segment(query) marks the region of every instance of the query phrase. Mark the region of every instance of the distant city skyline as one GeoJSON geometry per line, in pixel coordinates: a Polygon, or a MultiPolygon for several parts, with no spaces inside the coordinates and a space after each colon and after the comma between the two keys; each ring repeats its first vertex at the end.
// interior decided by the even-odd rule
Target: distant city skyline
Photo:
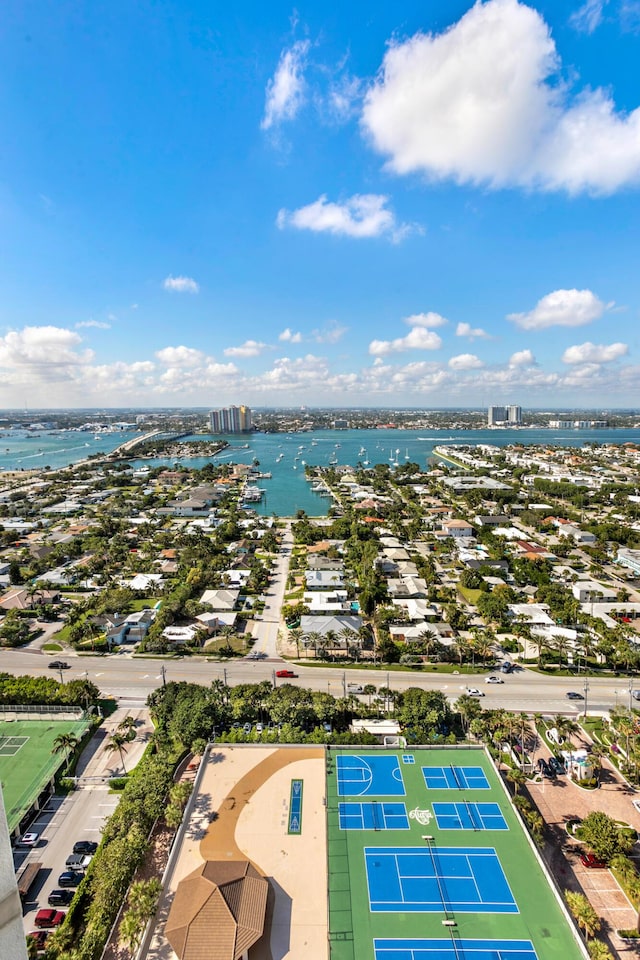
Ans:
{"type": "Polygon", "coordinates": [[[253,408],[297,406],[444,408],[507,406],[561,410],[640,407],[638,250],[640,246],[640,99],[636,79],[640,7],[625,0],[478,0],[353,4],[245,4],[241,10],[194,0],[187,5],[115,0],[107,7],[5,0],[0,41],[0,122],[5,133],[0,163],[0,408],[193,407],[230,406],[240,397],[253,408]]]}

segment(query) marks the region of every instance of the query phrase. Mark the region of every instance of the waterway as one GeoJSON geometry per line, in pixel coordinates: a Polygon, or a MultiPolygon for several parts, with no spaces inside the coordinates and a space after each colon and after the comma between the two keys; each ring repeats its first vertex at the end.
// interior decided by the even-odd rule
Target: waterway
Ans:
{"type": "MultiPolygon", "coordinates": [[[[252,506],[263,515],[291,516],[301,509],[310,515],[325,515],[332,501],[311,490],[311,484],[305,480],[305,465],[324,466],[386,463],[390,466],[411,461],[425,468],[433,456],[433,447],[459,443],[503,445],[511,444],[579,447],[589,443],[609,443],[640,442],[640,429],[610,430],[534,430],[524,429],[443,431],[372,429],[368,430],[331,430],[300,434],[254,434],[248,437],[228,436],[229,446],[211,460],[205,457],[182,458],[180,464],[198,469],[209,463],[252,463],[257,460],[261,471],[271,473],[273,477],[258,480],[256,484],[265,490],[264,500],[252,506]]],[[[0,470],[57,469],[85,459],[91,454],[108,453],[138,434],[134,432],[119,432],[99,434],[71,431],[43,431],[36,434],[25,431],[6,431],[0,438],[0,470]]],[[[150,460],[131,460],[132,465],[175,466],[175,459],[155,458],[150,460]]],[[[210,436],[197,435],[188,439],[196,441],[211,440],[210,436]]]]}

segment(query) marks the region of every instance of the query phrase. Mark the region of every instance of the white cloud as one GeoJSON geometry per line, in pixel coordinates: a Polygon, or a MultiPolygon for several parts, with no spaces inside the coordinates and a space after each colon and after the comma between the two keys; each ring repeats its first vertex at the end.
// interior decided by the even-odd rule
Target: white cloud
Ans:
{"type": "Polygon", "coordinates": [[[373,194],[356,194],[342,203],[329,202],[325,194],[315,201],[292,212],[282,208],[278,213],[276,222],[279,229],[290,227],[318,232],[325,232],[357,238],[368,238],[386,236],[397,242],[414,229],[409,224],[398,224],[393,212],[387,208],[388,196],[373,194]]]}
{"type": "Polygon", "coordinates": [[[569,18],[569,22],[577,31],[589,34],[593,33],[601,23],[603,18],[603,11],[609,0],[585,0],[582,6],[575,11],[569,18]]]}
{"type": "Polygon", "coordinates": [[[43,378],[48,377],[47,370],[54,379],[61,371],[90,362],[94,353],[88,349],[79,354],[75,349],[82,342],[80,335],[68,329],[48,325],[37,327],[26,327],[19,331],[10,331],[4,337],[0,337],[0,367],[6,367],[15,370],[19,368],[37,368],[37,375],[43,378]]]}
{"type": "MultiPolygon", "coordinates": [[[[111,329],[111,323],[107,322],[90,319],[86,321],[81,321],[75,324],[75,329],[86,328],[107,329],[111,329]]],[[[111,319],[117,319],[111,315],[110,316],[111,319]]]]}
{"type": "Polygon", "coordinates": [[[173,292],[186,293],[194,294],[199,292],[199,284],[192,278],[185,276],[180,276],[174,277],[170,274],[163,282],[163,286],[165,290],[173,292]]]}
{"type": "Polygon", "coordinates": [[[223,350],[225,356],[245,358],[254,357],[258,356],[267,348],[267,344],[250,339],[243,344],[237,347],[230,347],[223,350]]]}
{"type": "Polygon", "coordinates": [[[470,324],[466,322],[458,322],[456,329],[456,336],[461,337],[465,337],[471,340],[476,339],[491,339],[491,336],[481,328],[472,328],[470,324]]]}
{"type": "Polygon", "coordinates": [[[574,327],[586,325],[598,319],[613,306],[613,302],[606,304],[602,301],[591,290],[560,289],[543,296],[530,312],[508,314],[507,318],[521,328],[528,330],[540,330],[555,326],[574,327]]]}
{"type": "Polygon", "coordinates": [[[162,364],[171,367],[195,367],[200,365],[205,361],[205,356],[201,351],[181,345],[176,347],[166,347],[156,352],[155,356],[162,364]]]}
{"type": "Polygon", "coordinates": [[[376,356],[382,356],[397,352],[403,352],[409,350],[438,350],[442,345],[442,341],[439,335],[422,327],[415,327],[404,337],[395,339],[390,341],[374,340],[369,344],[369,354],[376,356]]]}
{"type": "Polygon", "coordinates": [[[304,102],[305,94],[305,83],[303,74],[310,45],[308,40],[295,42],[291,48],[282,52],[274,76],[267,84],[264,115],[261,124],[261,129],[268,130],[284,120],[290,120],[294,118],[304,102]]]}
{"type": "Polygon", "coordinates": [[[574,93],[558,79],[562,66],[547,24],[537,11],[516,0],[479,0],[452,26],[440,34],[416,34],[405,41],[391,41],[378,77],[366,95],[361,126],[376,150],[389,157],[388,166],[398,174],[421,172],[433,180],[452,179],[460,183],[485,183],[495,188],[509,186],[605,194],[640,180],[640,109],[622,114],[604,89],[583,89],[574,93]]]}
{"type": "Polygon", "coordinates": [[[326,343],[330,344],[334,344],[340,341],[347,331],[348,327],[340,325],[337,321],[332,321],[323,328],[313,330],[311,336],[316,343],[322,344],[326,343]]]}
{"type": "Polygon", "coordinates": [[[509,366],[514,367],[526,367],[534,365],[536,363],[535,358],[531,350],[527,349],[523,349],[512,354],[509,360],[509,366]]]}
{"type": "Polygon", "coordinates": [[[606,345],[597,345],[590,342],[586,342],[580,345],[575,345],[568,348],[564,353],[562,357],[562,361],[567,364],[598,364],[612,362],[628,354],[628,347],[626,344],[619,342],[606,345]]]}
{"type": "Polygon", "coordinates": [[[449,367],[453,370],[458,371],[462,371],[482,368],[485,364],[475,355],[467,353],[468,354],[462,354],[452,357],[448,362],[449,367]]]}
{"type": "Polygon", "coordinates": [[[337,123],[344,123],[353,117],[359,109],[362,97],[362,80],[344,73],[339,79],[331,84],[326,101],[326,106],[330,118],[337,123]]]}
{"type": "Polygon", "coordinates": [[[412,327],[437,328],[448,323],[448,320],[439,314],[431,311],[426,313],[421,313],[412,315],[404,319],[405,323],[412,327]]]}
{"type": "Polygon", "coordinates": [[[292,332],[290,328],[285,328],[279,335],[278,340],[295,344],[302,342],[302,334],[299,332],[292,332]]]}

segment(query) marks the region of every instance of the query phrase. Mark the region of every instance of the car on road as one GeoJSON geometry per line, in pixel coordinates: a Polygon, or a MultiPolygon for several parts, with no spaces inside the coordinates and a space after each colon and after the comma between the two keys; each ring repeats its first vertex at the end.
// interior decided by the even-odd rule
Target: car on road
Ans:
{"type": "Polygon", "coordinates": [[[297,678],[298,675],[291,670],[287,669],[283,669],[276,671],[276,677],[281,678],[297,678]]]}
{"type": "Polygon", "coordinates": [[[465,692],[468,696],[477,697],[483,697],[485,696],[484,692],[477,688],[467,687],[465,692]]]}
{"type": "Polygon", "coordinates": [[[38,930],[30,931],[27,935],[27,937],[33,940],[36,946],[36,950],[38,953],[43,952],[46,948],[48,938],[50,934],[49,930],[40,929],[38,930]]]}
{"type": "Polygon", "coordinates": [[[81,840],[75,842],[73,848],[73,853],[76,854],[93,855],[96,851],[98,847],[98,843],[94,841],[81,840]]]}
{"type": "Polygon", "coordinates": [[[347,683],[347,689],[348,693],[357,694],[361,694],[364,692],[364,688],[361,684],[357,683],[347,683]]]}
{"type": "Polygon", "coordinates": [[[83,873],[73,870],[67,870],[60,874],[57,881],[59,887],[64,887],[69,888],[78,886],[84,877],[83,873]]]}
{"type": "Polygon", "coordinates": [[[71,889],[54,889],[49,893],[47,903],[48,901],[49,906],[66,906],[70,904],[75,894],[75,891],[71,889]]]}
{"type": "Polygon", "coordinates": [[[635,689],[631,691],[631,693],[632,697],[636,700],[640,700],[640,689],[635,689]]]}
{"type": "Polygon", "coordinates": [[[28,832],[23,834],[16,843],[16,846],[33,848],[38,845],[40,838],[40,834],[36,832],[28,832]]]}
{"type": "Polygon", "coordinates": [[[91,855],[79,854],[73,853],[67,857],[65,864],[66,867],[72,870],[84,871],[91,861],[92,857],[91,855]]]}
{"type": "Polygon", "coordinates": [[[584,700],[584,696],[576,691],[566,691],[565,697],[570,700],[577,700],[581,701],[584,700]]]}
{"type": "Polygon", "coordinates": [[[491,675],[485,678],[485,683],[490,684],[500,684],[505,683],[503,679],[495,675],[491,675]]]}
{"type": "Polygon", "coordinates": [[[588,868],[594,868],[599,869],[606,868],[607,864],[602,860],[598,858],[593,853],[585,852],[580,855],[580,860],[583,865],[588,868]]]}
{"type": "Polygon", "coordinates": [[[70,665],[65,661],[59,660],[56,660],[49,662],[48,667],[49,669],[62,670],[70,669],[70,665]]]}
{"type": "Polygon", "coordinates": [[[64,912],[48,908],[39,909],[36,915],[34,921],[35,926],[41,928],[59,926],[67,915],[64,912]]]}

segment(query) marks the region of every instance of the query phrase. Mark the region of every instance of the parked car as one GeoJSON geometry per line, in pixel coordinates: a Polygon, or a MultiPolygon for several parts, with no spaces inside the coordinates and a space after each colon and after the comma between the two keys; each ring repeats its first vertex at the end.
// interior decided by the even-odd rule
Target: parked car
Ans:
{"type": "Polygon", "coordinates": [[[96,851],[98,847],[98,843],[94,841],[83,840],[74,842],[73,853],[76,854],[93,855],[96,851]]]}
{"type": "Polygon", "coordinates": [[[72,870],[67,870],[59,875],[57,882],[60,887],[77,887],[83,879],[84,874],[80,872],[72,870]]]}
{"type": "Polygon", "coordinates": [[[556,756],[551,756],[548,761],[549,766],[551,767],[556,774],[561,774],[565,773],[565,768],[563,763],[556,756]]]}
{"type": "Polygon", "coordinates": [[[60,925],[64,919],[66,915],[64,912],[53,909],[45,908],[39,910],[36,914],[34,921],[36,927],[52,927],[60,925]]]}
{"type": "Polygon", "coordinates": [[[40,929],[38,930],[30,931],[27,935],[27,937],[32,939],[35,943],[37,952],[43,952],[46,948],[48,938],[50,934],[49,930],[40,929]]]}
{"type": "Polygon", "coordinates": [[[23,834],[16,843],[16,846],[33,848],[38,845],[40,838],[40,834],[36,832],[28,832],[23,834]]]}
{"type": "Polygon", "coordinates": [[[607,864],[592,853],[585,852],[580,855],[580,860],[583,865],[588,868],[606,868],[607,864]]]}
{"type": "Polygon", "coordinates": [[[248,722],[244,724],[243,729],[243,733],[247,734],[251,733],[252,728],[252,724],[248,722]]]}
{"type": "Polygon", "coordinates": [[[505,660],[501,665],[500,670],[504,673],[511,673],[513,669],[513,665],[511,661],[505,660]]]}
{"type": "Polygon", "coordinates": [[[283,669],[276,671],[276,677],[281,678],[297,678],[298,675],[291,670],[287,669],[283,669]]]}
{"type": "Polygon", "coordinates": [[[257,723],[256,724],[255,729],[257,734],[262,734],[263,730],[264,732],[264,727],[263,723],[259,722],[257,723]]]}
{"type": "Polygon", "coordinates": [[[485,693],[477,688],[467,687],[466,690],[466,694],[473,697],[484,697],[485,693]]]}
{"type": "Polygon", "coordinates": [[[54,889],[49,893],[47,902],[51,906],[66,906],[70,904],[75,894],[74,890],[70,889],[54,889]]]}
{"type": "Polygon", "coordinates": [[[65,670],[70,668],[70,666],[67,662],[60,660],[56,660],[49,662],[48,667],[50,669],[61,670],[65,670]]]}
{"type": "Polygon", "coordinates": [[[73,853],[67,857],[65,864],[70,870],[84,871],[91,861],[91,855],[86,855],[73,853]]]}
{"type": "Polygon", "coordinates": [[[537,762],[538,770],[544,774],[548,774],[549,768],[547,762],[544,758],[540,757],[537,762]]]}
{"type": "Polygon", "coordinates": [[[490,684],[500,684],[505,683],[503,679],[495,675],[491,675],[485,678],[485,683],[490,684]]]}
{"type": "Polygon", "coordinates": [[[574,691],[567,691],[565,695],[567,699],[572,700],[584,700],[584,696],[578,692],[574,691]]]}

